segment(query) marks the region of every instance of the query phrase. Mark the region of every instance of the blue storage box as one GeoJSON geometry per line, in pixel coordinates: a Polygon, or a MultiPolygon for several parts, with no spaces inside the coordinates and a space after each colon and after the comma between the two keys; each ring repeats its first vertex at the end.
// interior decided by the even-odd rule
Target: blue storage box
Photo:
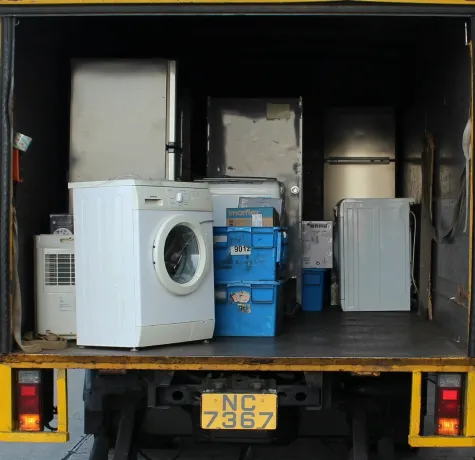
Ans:
{"type": "Polygon", "coordinates": [[[324,295],[324,291],[327,269],[304,269],[302,273],[302,311],[320,311],[323,309],[324,295]]]}
{"type": "Polygon", "coordinates": [[[279,227],[214,227],[214,274],[216,282],[255,281],[274,281],[278,279],[282,270],[281,264],[283,247],[287,247],[287,234],[279,227]]]}
{"type": "Polygon", "coordinates": [[[282,228],[282,234],[281,232],[282,241],[282,245],[280,261],[278,267],[278,274],[279,278],[283,278],[284,277],[288,262],[288,251],[289,245],[288,236],[288,232],[287,228],[282,228]]]}
{"type": "Polygon", "coordinates": [[[215,313],[216,319],[214,336],[259,337],[272,337],[278,333],[283,314],[283,300],[281,282],[250,282],[248,283],[228,283],[215,285],[215,313]]]}

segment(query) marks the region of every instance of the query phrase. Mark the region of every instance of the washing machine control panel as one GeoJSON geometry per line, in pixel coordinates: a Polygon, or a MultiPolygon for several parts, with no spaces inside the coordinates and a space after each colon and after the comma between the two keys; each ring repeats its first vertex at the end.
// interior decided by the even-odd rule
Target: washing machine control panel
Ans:
{"type": "Polygon", "coordinates": [[[208,189],[203,190],[186,188],[182,189],[176,188],[167,189],[168,202],[170,207],[199,209],[206,208],[210,205],[211,200],[211,196],[208,189]]]}
{"type": "Polygon", "coordinates": [[[180,187],[149,187],[141,186],[136,188],[136,209],[177,210],[212,211],[212,197],[209,189],[196,189],[192,187],[178,186],[180,187]]]}
{"type": "Polygon", "coordinates": [[[167,189],[167,193],[169,201],[169,205],[173,207],[175,206],[180,207],[187,207],[189,204],[189,198],[190,198],[188,190],[171,189],[167,189]]]}

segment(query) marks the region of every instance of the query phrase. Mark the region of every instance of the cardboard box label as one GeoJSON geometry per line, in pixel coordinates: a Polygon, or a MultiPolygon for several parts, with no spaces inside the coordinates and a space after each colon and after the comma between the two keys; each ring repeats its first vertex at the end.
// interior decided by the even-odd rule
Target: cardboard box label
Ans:
{"type": "Polygon", "coordinates": [[[279,226],[279,217],[277,211],[272,207],[257,207],[253,208],[227,208],[226,213],[226,225],[229,227],[275,227],[279,226]]]}
{"type": "Polygon", "coordinates": [[[234,303],[247,303],[249,302],[251,297],[249,292],[243,290],[241,291],[235,292],[231,294],[231,298],[234,303]]]}
{"type": "Polygon", "coordinates": [[[280,219],[280,224],[283,225],[284,223],[284,204],[282,199],[278,198],[254,197],[239,197],[239,208],[247,208],[268,207],[272,207],[276,210],[279,215],[280,219]]]}
{"type": "Polygon", "coordinates": [[[302,243],[303,247],[302,262],[302,268],[324,268],[329,269],[333,267],[333,223],[330,221],[308,221],[302,223],[302,243]]]}
{"type": "Polygon", "coordinates": [[[253,214],[251,217],[251,222],[253,227],[262,227],[263,221],[262,214],[253,214]]]}
{"type": "Polygon", "coordinates": [[[242,245],[234,245],[236,246],[231,246],[230,250],[230,254],[233,256],[240,255],[251,255],[251,247],[242,245]]]}

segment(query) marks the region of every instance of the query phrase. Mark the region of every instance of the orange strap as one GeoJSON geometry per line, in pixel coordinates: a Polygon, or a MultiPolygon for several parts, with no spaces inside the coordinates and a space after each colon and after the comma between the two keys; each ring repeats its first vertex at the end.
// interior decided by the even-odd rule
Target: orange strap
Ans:
{"type": "Polygon", "coordinates": [[[12,178],[14,182],[23,182],[22,177],[21,179],[20,164],[20,156],[21,156],[20,152],[17,148],[13,148],[12,165],[12,178]]]}

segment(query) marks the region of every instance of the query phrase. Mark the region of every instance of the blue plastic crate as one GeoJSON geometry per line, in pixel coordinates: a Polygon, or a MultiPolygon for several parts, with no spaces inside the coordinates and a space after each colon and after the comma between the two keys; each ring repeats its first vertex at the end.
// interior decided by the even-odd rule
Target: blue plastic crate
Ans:
{"type": "Polygon", "coordinates": [[[304,269],[302,275],[302,311],[320,311],[323,309],[324,295],[324,290],[327,271],[326,269],[304,269]]]}
{"type": "Polygon", "coordinates": [[[259,337],[272,337],[278,333],[283,314],[283,305],[282,286],[281,282],[251,282],[247,283],[233,283],[215,284],[215,315],[216,319],[214,336],[259,337]]]}
{"type": "Polygon", "coordinates": [[[278,227],[214,227],[214,274],[216,282],[253,281],[274,281],[279,279],[282,269],[281,265],[283,248],[287,246],[287,234],[278,227]]]}
{"type": "Polygon", "coordinates": [[[288,249],[289,247],[288,232],[287,228],[282,228],[282,243],[281,256],[280,261],[278,267],[278,275],[282,280],[286,274],[286,270],[288,262],[288,249]]]}

